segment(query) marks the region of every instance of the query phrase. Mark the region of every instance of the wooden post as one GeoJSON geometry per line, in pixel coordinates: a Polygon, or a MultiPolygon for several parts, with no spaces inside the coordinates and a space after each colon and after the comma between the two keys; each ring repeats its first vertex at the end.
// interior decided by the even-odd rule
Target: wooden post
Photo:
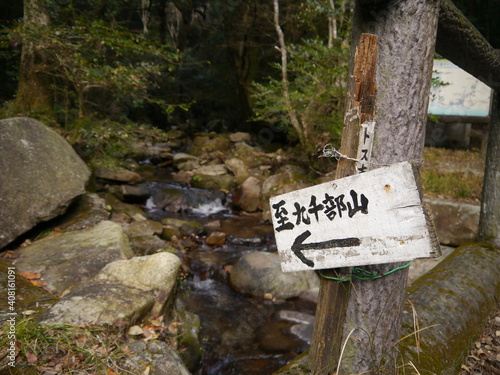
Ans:
{"type": "MultiPolygon", "coordinates": [[[[350,81],[342,140],[341,153],[353,159],[357,158],[359,151],[359,139],[362,128],[361,124],[373,120],[375,109],[374,104],[376,87],[375,82],[375,71],[377,58],[377,48],[378,36],[370,34],[362,34],[355,54],[354,71],[350,81]]],[[[333,281],[322,278],[310,353],[310,366],[313,374],[331,374],[336,368],[338,359],[340,354],[344,320],[350,288],[350,283],[333,281]]],[[[354,161],[344,158],[339,160],[336,172],[336,179],[346,177],[356,173],[356,166],[354,161]]],[[[336,270],[323,271],[323,274],[338,276],[344,274],[349,270],[336,269],[336,270]]]]}
{"type": "MultiPolygon", "coordinates": [[[[422,159],[425,130],[440,0],[403,0],[378,4],[374,7],[363,6],[363,0],[356,0],[353,23],[353,50],[362,51],[360,34],[371,33],[379,36],[377,61],[375,102],[370,102],[371,109],[375,109],[373,143],[369,166],[388,165],[407,160],[417,161],[422,159]]],[[[350,286],[336,281],[322,280],[310,355],[311,370],[317,374],[331,374],[336,370],[341,374],[388,372],[396,372],[397,343],[400,338],[401,326],[401,313],[406,291],[407,270],[401,270],[376,280],[353,280],[350,286]],[[345,341],[346,345],[340,369],[336,369],[339,358],[338,352],[345,341]]],[[[353,153],[344,143],[359,146],[359,128],[349,128],[352,112],[348,105],[345,132],[340,153],[352,157],[353,153]]],[[[366,271],[382,274],[402,265],[395,263],[365,267],[366,271]]],[[[345,164],[348,174],[352,174],[354,168],[360,169],[350,160],[343,160],[339,165],[339,177],[345,164]]],[[[354,60],[351,72],[356,72],[354,60]]]]}

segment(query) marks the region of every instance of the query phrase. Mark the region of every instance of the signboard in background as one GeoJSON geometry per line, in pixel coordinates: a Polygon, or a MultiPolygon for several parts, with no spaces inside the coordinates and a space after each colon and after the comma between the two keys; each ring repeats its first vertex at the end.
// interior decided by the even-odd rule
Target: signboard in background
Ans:
{"type": "Polygon", "coordinates": [[[413,165],[409,161],[396,164],[270,198],[270,205],[277,246],[283,272],[356,266],[407,261],[417,258],[426,258],[440,255],[440,250],[433,227],[423,208],[413,165]]]}
{"type": "Polygon", "coordinates": [[[437,78],[446,85],[431,88],[430,99],[428,113],[433,115],[446,116],[475,117],[488,117],[490,112],[491,94],[491,89],[486,85],[448,60],[434,60],[433,71],[433,78],[437,78]]]}

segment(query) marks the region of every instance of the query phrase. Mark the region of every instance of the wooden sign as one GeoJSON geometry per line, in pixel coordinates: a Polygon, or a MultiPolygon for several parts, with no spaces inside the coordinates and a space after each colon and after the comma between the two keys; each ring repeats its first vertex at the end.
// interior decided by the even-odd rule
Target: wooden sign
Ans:
{"type": "Polygon", "coordinates": [[[272,217],[278,251],[280,255],[283,272],[356,266],[407,261],[417,258],[440,256],[440,249],[433,226],[423,208],[414,166],[409,161],[396,164],[277,196],[270,199],[272,217]]]}

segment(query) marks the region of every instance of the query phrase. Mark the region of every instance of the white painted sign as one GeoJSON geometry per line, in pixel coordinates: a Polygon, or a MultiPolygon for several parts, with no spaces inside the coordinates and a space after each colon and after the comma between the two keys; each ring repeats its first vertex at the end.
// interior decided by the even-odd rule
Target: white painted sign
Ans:
{"type": "Polygon", "coordinates": [[[277,196],[270,199],[272,217],[278,251],[281,259],[281,264],[283,272],[344,267],[397,262],[439,255],[439,247],[433,227],[429,225],[424,212],[412,165],[408,161],[397,164],[277,196]]]}
{"type": "Polygon", "coordinates": [[[447,60],[435,60],[433,67],[433,77],[438,78],[447,85],[443,86],[433,87],[431,89],[429,106],[428,111],[429,114],[445,116],[485,117],[489,116],[491,97],[491,89],[476,78],[449,61],[447,60]]]}

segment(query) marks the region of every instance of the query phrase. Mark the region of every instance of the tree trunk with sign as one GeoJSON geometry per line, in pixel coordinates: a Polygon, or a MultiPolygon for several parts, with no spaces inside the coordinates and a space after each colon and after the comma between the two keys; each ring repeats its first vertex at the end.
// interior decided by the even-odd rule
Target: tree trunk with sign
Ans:
{"type": "MultiPolygon", "coordinates": [[[[353,58],[362,32],[378,35],[378,53],[376,69],[376,90],[374,104],[375,111],[372,149],[369,161],[359,171],[360,165],[353,160],[343,159],[340,167],[348,170],[347,174],[363,173],[365,167],[371,169],[407,160],[421,161],[422,157],[439,8],[439,0],[408,0],[365,6],[362,0],[356,0],[353,24],[353,58]]],[[[326,349],[331,343],[331,338],[318,337],[326,332],[343,331],[341,343],[345,345],[338,374],[392,372],[397,372],[397,346],[401,331],[401,315],[406,291],[407,269],[402,269],[375,280],[352,280],[349,285],[340,285],[339,281],[322,280],[310,361],[313,372],[320,374],[333,374],[337,366],[339,342],[334,351],[326,349]],[[330,311],[341,320],[346,316],[342,328],[339,322],[334,322],[325,311],[330,311]],[[334,300],[337,305],[332,307],[334,300]]],[[[359,159],[358,140],[362,122],[360,118],[352,115],[352,108],[346,111],[346,126],[343,137],[341,153],[353,159],[359,159]],[[354,141],[356,148],[344,146],[354,141]]],[[[402,266],[399,262],[390,264],[362,267],[368,272],[381,275],[402,266]]]]}

